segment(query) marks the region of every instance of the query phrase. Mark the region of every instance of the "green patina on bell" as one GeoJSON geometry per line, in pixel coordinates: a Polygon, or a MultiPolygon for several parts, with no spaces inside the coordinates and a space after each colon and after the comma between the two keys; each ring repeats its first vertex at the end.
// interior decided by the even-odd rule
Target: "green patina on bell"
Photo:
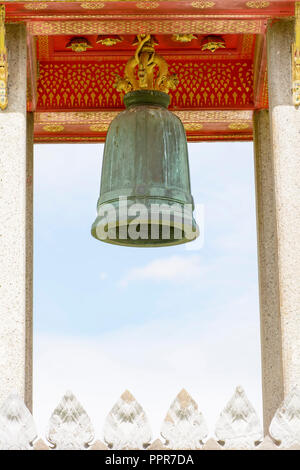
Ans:
{"type": "Polygon", "coordinates": [[[167,109],[170,99],[166,93],[152,90],[138,90],[126,94],[124,98],[126,110],[122,112],[112,121],[107,134],[103,159],[100,196],[98,202],[98,215],[92,227],[92,235],[99,240],[121,245],[146,247],[174,245],[190,241],[198,236],[198,228],[192,216],[193,200],[191,195],[187,145],[185,131],[179,118],[167,109]]]}
{"type": "Polygon", "coordinates": [[[135,54],[126,64],[124,78],[117,77],[116,89],[125,93],[124,102],[126,109],[113,120],[108,130],[104,151],[100,195],[97,208],[98,215],[92,227],[92,235],[102,241],[125,246],[148,247],[174,245],[188,242],[198,237],[198,228],[193,216],[193,199],[191,195],[187,145],[185,131],[180,119],[167,109],[171,99],[166,92],[177,87],[178,80],[176,75],[169,75],[166,61],[154,51],[154,46],[158,42],[150,35],[138,35],[136,40],[137,49],[135,54]],[[155,66],[159,69],[158,74],[154,73],[155,66]]]}

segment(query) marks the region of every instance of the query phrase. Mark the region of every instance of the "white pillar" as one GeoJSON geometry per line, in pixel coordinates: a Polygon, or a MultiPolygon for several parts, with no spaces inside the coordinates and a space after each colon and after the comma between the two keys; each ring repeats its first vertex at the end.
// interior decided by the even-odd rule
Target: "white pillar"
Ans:
{"type": "Polygon", "coordinates": [[[6,398],[9,393],[16,391],[25,401],[28,407],[32,407],[32,250],[32,227],[33,153],[33,117],[26,114],[26,60],[26,30],[24,25],[7,25],[6,39],[9,67],[9,103],[6,111],[0,111],[0,403],[6,398]]]}
{"type": "MultiPolygon", "coordinates": [[[[278,290],[280,306],[280,316],[283,374],[283,388],[285,396],[297,383],[300,387],[300,108],[296,109],[292,103],[292,71],[291,48],[294,38],[294,20],[279,20],[269,27],[267,35],[268,55],[268,77],[270,122],[274,172],[274,190],[277,232],[278,280],[279,286],[278,290]]],[[[278,344],[272,354],[278,354],[278,344]]]]}
{"type": "Polygon", "coordinates": [[[278,250],[274,183],[274,170],[272,149],[270,137],[269,110],[261,110],[254,113],[254,146],[255,168],[256,198],[257,226],[258,257],[259,277],[260,307],[261,343],[262,382],[263,396],[264,424],[265,433],[267,434],[270,423],[284,396],[283,387],[282,345],[279,291],[278,250]]]}

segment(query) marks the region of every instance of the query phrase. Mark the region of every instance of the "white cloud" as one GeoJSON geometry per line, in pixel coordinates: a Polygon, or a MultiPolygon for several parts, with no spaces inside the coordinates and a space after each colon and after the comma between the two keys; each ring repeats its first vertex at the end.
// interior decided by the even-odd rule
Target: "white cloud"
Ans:
{"type": "Polygon", "coordinates": [[[156,259],[141,267],[137,267],[130,269],[120,282],[121,286],[126,287],[130,282],[137,281],[166,281],[180,283],[192,281],[197,279],[197,283],[202,278],[206,270],[205,266],[201,264],[201,259],[199,255],[188,256],[187,254],[183,256],[174,256],[156,259]]]}
{"type": "Polygon", "coordinates": [[[217,417],[233,393],[235,386],[241,384],[257,411],[261,414],[260,354],[258,324],[258,316],[253,314],[256,310],[255,300],[250,295],[218,308],[217,312],[203,311],[188,320],[184,320],[180,328],[170,318],[163,321],[157,319],[147,324],[120,329],[97,337],[83,337],[39,335],[35,347],[35,363],[34,414],[40,434],[44,432],[51,413],[66,390],[71,389],[82,403],[92,420],[98,437],[102,437],[102,429],[106,416],[118,398],[125,389],[129,389],[145,409],[151,425],[154,438],[158,437],[161,424],[172,401],[181,388],[185,387],[197,402],[207,421],[212,436],[217,417]],[[212,319],[208,322],[203,322],[203,317],[212,319]]]}
{"type": "MultiPolygon", "coordinates": [[[[257,411],[261,410],[259,323],[256,287],[250,290],[254,282],[253,273],[243,261],[253,256],[255,241],[253,191],[249,181],[249,160],[246,150],[252,144],[200,144],[191,147],[192,189],[196,202],[205,202],[205,250],[197,255],[185,251],[183,255],[156,258],[139,266],[140,256],[134,255],[135,267],[127,271],[119,283],[124,286],[140,281],[167,282],[185,289],[182,283],[202,285],[201,295],[213,288],[205,302],[206,308],[201,310],[196,288],[192,293],[196,312],[176,312],[168,318],[153,315],[151,323],[147,323],[141,310],[140,324],[94,337],[95,325],[86,310],[84,315],[79,315],[81,306],[73,305],[77,315],[70,315],[69,336],[59,336],[60,322],[54,335],[37,332],[34,353],[34,413],[40,434],[45,430],[49,416],[66,390],[71,389],[82,403],[91,417],[100,437],[105,417],[121,393],[128,388],[143,406],[150,420],[154,437],[158,436],[161,423],[171,402],[182,387],[186,388],[197,402],[208,422],[211,435],[218,415],[238,384],[242,384],[257,411]],[[228,287],[234,298],[229,305],[224,305],[224,296],[218,294],[228,287]],[[88,335],[75,337],[73,331],[80,331],[79,321],[88,335]],[[242,291],[241,287],[249,288],[245,297],[236,298],[242,291]]],[[[71,221],[75,220],[77,229],[72,232],[74,238],[82,226],[89,228],[88,218],[92,219],[98,195],[101,165],[100,156],[103,146],[59,146],[39,146],[36,170],[36,204],[39,228],[56,227],[59,222],[64,229],[67,241],[56,238],[54,232],[50,234],[57,243],[69,243],[71,221]]],[[[111,256],[108,264],[89,272],[97,279],[104,280],[112,262],[116,274],[127,265],[126,257],[111,256]]],[[[44,316],[42,303],[35,302],[37,315],[44,316]]],[[[99,246],[95,244],[95,251],[91,251],[91,257],[100,256],[99,246]]],[[[109,299],[103,295],[102,307],[105,312],[109,299]]],[[[60,298],[56,307],[63,311],[64,303],[60,298]]],[[[43,281],[48,289],[49,279],[48,274],[43,281]]],[[[72,299],[72,291],[66,290],[66,297],[72,299]]],[[[47,267],[47,258],[37,258],[43,262],[47,267]]],[[[83,242],[79,236],[76,248],[83,242]]],[[[193,242],[185,246],[192,250],[193,242]]],[[[135,301],[133,296],[127,303],[135,301]]]]}

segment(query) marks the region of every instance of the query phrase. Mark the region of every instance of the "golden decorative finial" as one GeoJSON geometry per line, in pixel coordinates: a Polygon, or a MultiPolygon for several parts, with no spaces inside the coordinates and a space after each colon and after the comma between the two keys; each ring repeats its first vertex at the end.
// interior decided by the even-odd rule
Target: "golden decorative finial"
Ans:
{"type": "Polygon", "coordinates": [[[295,106],[300,106],[300,2],[295,2],[295,42],[292,48],[292,73],[293,87],[292,85],[293,93],[293,102],[295,106]]]}
{"type": "Polygon", "coordinates": [[[8,70],[7,53],[5,41],[5,6],[0,4],[0,109],[3,110],[7,108],[8,102],[8,70]]]}
{"type": "Polygon", "coordinates": [[[118,75],[116,77],[115,87],[118,91],[127,93],[131,91],[145,89],[162,91],[163,92],[168,93],[170,89],[175,89],[179,82],[177,76],[178,75],[168,75],[168,66],[164,58],[156,53],[154,47],[157,43],[156,39],[151,34],[142,34],[137,36],[134,45],[138,45],[134,56],[129,59],[125,67],[124,79],[118,75]],[[159,70],[158,74],[155,78],[155,70],[156,66],[159,70]]]}

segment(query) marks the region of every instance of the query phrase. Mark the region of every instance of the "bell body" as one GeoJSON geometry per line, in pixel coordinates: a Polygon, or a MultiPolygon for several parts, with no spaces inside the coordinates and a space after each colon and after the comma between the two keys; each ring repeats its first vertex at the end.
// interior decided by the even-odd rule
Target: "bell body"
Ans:
{"type": "Polygon", "coordinates": [[[187,145],[185,131],[179,118],[167,109],[170,97],[163,92],[148,90],[139,90],[125,94],[124,101],[127,109],[119,114],[112,122],[107,133],[103,159],[100,196],[97,204],[98,215],[92,227],[92,235],[97,239],[111,243],[128,246],[160,246],[173,245],[193,240],[198,234],[198,228],[192,216],[193,200],[191,195],[187,145]],[[184,220],[186,230],[182,229],[184,220]]]}

